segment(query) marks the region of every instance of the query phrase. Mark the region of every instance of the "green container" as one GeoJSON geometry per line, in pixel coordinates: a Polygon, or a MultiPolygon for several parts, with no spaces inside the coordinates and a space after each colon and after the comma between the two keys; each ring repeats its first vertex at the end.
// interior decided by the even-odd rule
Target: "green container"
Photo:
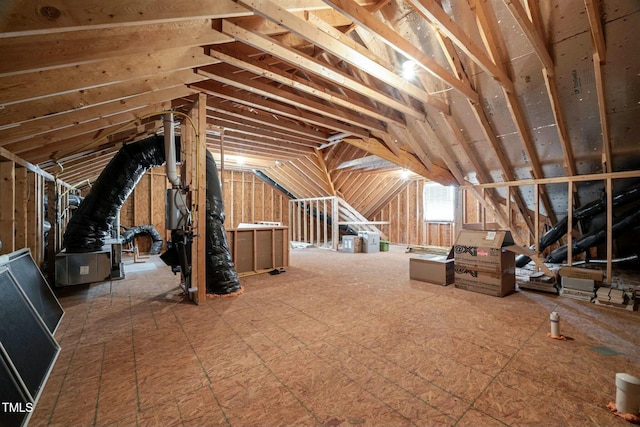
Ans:
{"type": "Polygon", "coordinates": [[[389,241],[384,240],[380,240],[380,252],[389,251],[389,241]]]}

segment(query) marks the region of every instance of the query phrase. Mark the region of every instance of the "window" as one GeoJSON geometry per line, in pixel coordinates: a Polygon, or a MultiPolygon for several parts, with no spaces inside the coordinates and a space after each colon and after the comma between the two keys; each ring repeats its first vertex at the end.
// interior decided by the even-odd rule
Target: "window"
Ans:
{"type": "Polygon", "coordinates": [[[424,184],[423,195],[424,221],[429,221],[454,222],[455,200],[455,187],[451,186],[445,186],[435,183],[424,184]]]}

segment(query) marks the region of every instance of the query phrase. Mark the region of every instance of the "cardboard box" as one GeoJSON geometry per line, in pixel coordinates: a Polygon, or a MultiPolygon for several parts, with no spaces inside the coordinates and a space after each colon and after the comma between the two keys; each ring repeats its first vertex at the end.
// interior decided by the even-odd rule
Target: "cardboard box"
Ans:
{"type": "Polygon", "coordinates": [[[503,297],[515,291],[515,261],[513,267],[502,272],[496,272],[492,273],[468,268],[455,265],[454,272],[455,270],[454,279],[456,288],[472,291],[499,297],[503,297]]]}
{"type": "Polygon", "coordinates": [[[410,262],[409,267],[411,280],[417,280],[446,286],[454,282],[454,260],[451,255],[447,256],[445,255],[425,254],[418,257],[410,258],[410,262]]]}
{"type": "Polygon", "coordinates": [[[504,247],[514,245],[513,239],[509,231],[502,230],[492,231],[462,230],[457,238],[454,248],[455,271],[454,280],[457,288],[469,290],[495,296],[503,297],[515,291],[515,254],[504,247]]]}
{"type": "Polygon", "coordinates": [[[599,282],[603,281],[604,275],[604,270],[589,269],[576,267],[564,266],[559,269],[560,276],[564,278],[567,277],[571,278],[586,279],[599,282]]]}
{"type": "Polygon", "coordinates": [[[346,235],[342,237],[342,252],[353,253],[358,253],[362,252],[362,238],[358,236],[350,235],[346,235]]]}
{"type": "Polygon", "coordinates": [[[456,267],[464,267],[478,271],[483,271],[489,273],[496,273],[511,268],[512,259],[515,264],[515,254],[502,248],[506,246],[510,246],[514,244],[513,239],[510,232],[502,230],[492,231],[462,230],[457,239],[454,248],[454,255],[456,267]]]}
{"type": "Polygon", "coordinates": [[[560,296],[571,298],[590,302],[595,296],[595,291],[591,290],[592,291],[586,291],[577,289],[567,288],[563,287],[560,293],[560,296]]]}
{"type": "Polygon", "coordinates": [[[362,240],[362,252],[369,253],[380,252],[380,236],[378,232],[359,231],[358,235],[362,240]]]}
{"type": "Polygon", "coordinates": [[[562,287],[577,290],[589,292],[594,292],[595,284],[594,280],[590,279],[569,277],[562,277],[561,279],[562,287]]]}

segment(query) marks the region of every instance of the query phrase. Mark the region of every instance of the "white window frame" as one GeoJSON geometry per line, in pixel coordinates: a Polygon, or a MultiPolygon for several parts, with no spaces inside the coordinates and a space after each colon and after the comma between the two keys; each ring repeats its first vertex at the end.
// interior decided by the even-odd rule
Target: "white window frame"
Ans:
{"type": "Polygon", "coordinates": [[[450,223],[454,222],[455,216],[455,206],[456,190],[455,186],[443,186],[434,182],[430,182],[424,184],[423,191],[423,218],[425,222],[441,222],[450,223]]]}

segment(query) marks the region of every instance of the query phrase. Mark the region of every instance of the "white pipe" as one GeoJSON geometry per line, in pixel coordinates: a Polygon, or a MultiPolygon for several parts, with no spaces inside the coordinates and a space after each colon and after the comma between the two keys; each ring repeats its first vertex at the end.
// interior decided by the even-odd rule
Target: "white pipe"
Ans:
{"type": "Polygon", "coordinates": [[[626,414],[638,415],[640,410],[640,379],[626,373],[616,373],[616,386],[617,390],[616,395],[616,408],[619,413],[626,414]]]}
{"type": "Polygon", "coordinates": [[[556,312],[551,312],[550,315],[550,326],[551,332],[550,330],[551,337],[560,337],[560,315],[556,312]]]}
{"type": "Polygon", "coordinates": [[[165,113],[163,116],[164,132],[166,167],[167,178],[174,187],[180,187],[180,180],[177,174],[175,145],[174,140],[174,128],[173,113],[165,113]]]}

